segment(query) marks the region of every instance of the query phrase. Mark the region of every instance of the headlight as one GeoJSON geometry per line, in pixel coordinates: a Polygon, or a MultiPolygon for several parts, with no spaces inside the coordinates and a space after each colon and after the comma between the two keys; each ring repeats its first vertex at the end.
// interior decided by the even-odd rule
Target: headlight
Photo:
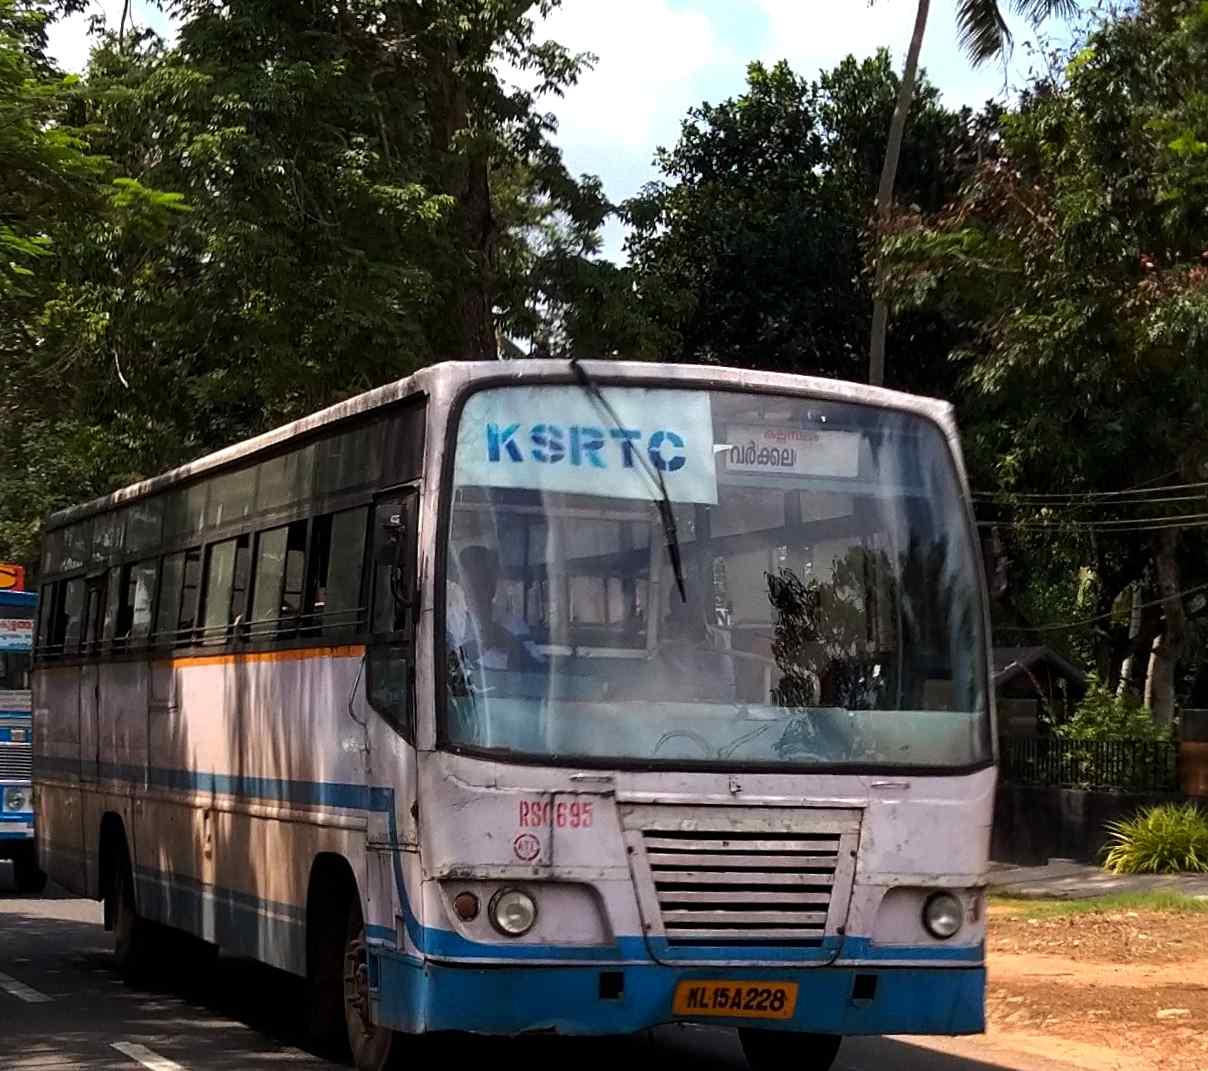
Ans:
{"type": "Polygon", "coordinates": [[[5,796],[5,805],[8,810],[13,811],[20,811],[26,808],[27,801],[27,797],[24,791],[19,789],[9,789],[5,796]]]}
{"type": "Polygon", "coordinates": [[[961,928],[963,921],[963,904],[956,896],[945,892],[934,893],[927,899],[923,911],[923,921],[928,932],[938,939],[948,939],[955,935],[961,928]]]}
{"type": "Polygon", "coordinates": [[[531,930],[536,921],[537,909],[535,902],[527,893],[516,889],[505,889],[495,894],[490,905],[490,917],[493,924],[502,934],[513,937],[522,936],[531,930]]]}

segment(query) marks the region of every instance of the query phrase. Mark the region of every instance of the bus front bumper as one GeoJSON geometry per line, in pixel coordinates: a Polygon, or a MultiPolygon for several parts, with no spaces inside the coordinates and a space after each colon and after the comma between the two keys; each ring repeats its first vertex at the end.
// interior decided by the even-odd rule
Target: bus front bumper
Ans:
{"type": "Polygon", "coordinates": [[[744,968],[681,969],[652,964],[605,967],[557,966],[464,966],[412,959],[384,949],[370,958],[375,1020],[381,1025],[408,1032],[454,1031],[507,1036],[541,1031],[568,1035],[616,1035],[633,1033],[668,1023],[692,1022],[845,1035],[919,1034],[936,1035],[974,1034],[984,1032],[985,967],[854,968],[822,967],[790,971],[744,968]],[[678,984],[693,980],[791,982],[799,986],[792,1019],[770,1020],[722,1015],[675,1015],[672,1009],[678,984]]]}

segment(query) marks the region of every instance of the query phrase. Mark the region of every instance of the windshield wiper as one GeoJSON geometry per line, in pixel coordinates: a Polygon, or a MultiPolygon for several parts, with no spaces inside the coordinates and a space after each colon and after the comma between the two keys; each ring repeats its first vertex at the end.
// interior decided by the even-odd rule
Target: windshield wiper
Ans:
{"type": "MultiPolygon", "coordinates": [[[[662,472],[651,465],[644,452],[640,449],[634,451],[641,463],[644,472],[657,494],[657,504],[675,580],[682,602],[687,602],[681,554],[673,508],[662,472]]],[[[590,375],[578,362],[578,358],[572,358],[569,363],[580,385],[592,400],[595,405],[613,425],[616,430],[623,431],[624,425],[590,375]]]]}

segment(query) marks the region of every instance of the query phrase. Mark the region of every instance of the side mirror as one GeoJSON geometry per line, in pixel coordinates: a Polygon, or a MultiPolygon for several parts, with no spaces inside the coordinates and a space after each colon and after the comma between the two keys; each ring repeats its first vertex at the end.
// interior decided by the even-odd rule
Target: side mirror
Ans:
{"type": "Polygon", "coordinates": [[[375,584],[374,632],[397,632],[406,630],[418,604],[417,575],[418,495],[409,490],[398,497],[379,501],[374,508],[372,555],[378,580],[375,584]]]}

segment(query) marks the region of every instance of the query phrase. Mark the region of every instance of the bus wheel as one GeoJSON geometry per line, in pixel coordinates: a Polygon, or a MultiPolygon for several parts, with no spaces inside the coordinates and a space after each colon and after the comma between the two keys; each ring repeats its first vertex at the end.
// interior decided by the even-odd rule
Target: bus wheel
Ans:
{"type": "Polygon", "coordinates": [[[828,1071],[836,1059],[842,1039],[839,1035],[819,1034],[739,1028],[740,1041],[751,1071],[784,1071],[788,1066],[800,1071],[828,1071]]]}
{"type": "Polygon", "coordinates": [[[37,895],[44,891],[47,881],[47,875],[38,867],[35,854],[31,851],[27,853],[19,855],[13,860],[15,885],[19,893],[37,895]]]}
{"type": "Polygon", "coordinates": [[[113,919],[114,951],[118,972],[126,983],[135,983],[143,979],[148,972],[150,957],[148,935],[149,923],[137,914],[132,871],[128,858],[123,851],[112,872],[110,888],[107,894],[112,903],[106,905],[106,914],[113,919]]]}
{"type": "Polygon", "coordinates": [[[369,995],[368,960],[364,921],[358,897],[354,895],[350,905],[346,935],[343,978],[344,1008],[348,1039],[353,1065],[359,1071],[381,1071],[390,1066],[390,1058],[395,1039],[395,1032],[372,1022],[369,995]]]}

